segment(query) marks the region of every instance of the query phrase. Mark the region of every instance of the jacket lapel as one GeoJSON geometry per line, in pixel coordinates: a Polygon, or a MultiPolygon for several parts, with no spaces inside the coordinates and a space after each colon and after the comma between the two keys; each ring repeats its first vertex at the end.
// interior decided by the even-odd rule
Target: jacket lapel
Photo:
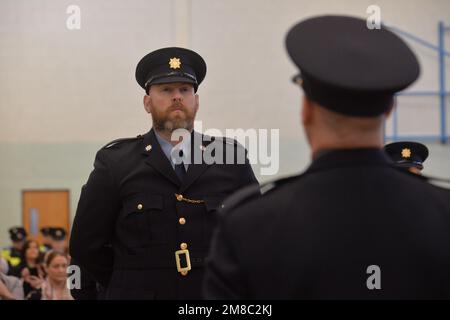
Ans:
{"type": "Polygon", "coordinates": [[[191,163],[188,168],[186,175],[183,182],[181,186],[180,192],[183,192],[190,186],[207,170],[210,165],[205,163],[203,158],[203,154],[204,150],[208,144],[208,142],[203,142],[203,135],[194,131],[193,131],[191,139],[191,163]]]}
{"type": "Polygon", "coordinates": [[[148,133],[144,135],[143,143],[142,148],[142,155],[146,156],[145,161],[149,165],[159,172],[159,173],[179,187],[181,183],[172,166],[164,153],[161,148],[156,137],[153,128],[148,133]]]}

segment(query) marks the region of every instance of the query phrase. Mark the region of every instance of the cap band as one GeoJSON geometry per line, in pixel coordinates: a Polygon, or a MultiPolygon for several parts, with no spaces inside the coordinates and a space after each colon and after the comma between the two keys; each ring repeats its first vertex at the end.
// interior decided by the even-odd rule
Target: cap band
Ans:
{"type": "Polygon", "coordinates": [[[197,84],[197,80],[195,76],[191,74],[184,72],[169,72],[171,73],[167,73],[155,75],[151,77],[146,81],[145,86],[146,87],[154,81],[161,78],[168,77],[176,77],[174,76],[185,77],[190,78],[196,84],[197,84]]]}

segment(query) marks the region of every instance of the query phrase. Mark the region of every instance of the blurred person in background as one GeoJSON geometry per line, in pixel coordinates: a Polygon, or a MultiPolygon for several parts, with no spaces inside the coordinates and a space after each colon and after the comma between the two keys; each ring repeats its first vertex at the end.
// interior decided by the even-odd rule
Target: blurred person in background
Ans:
{"type": "Polygon", "coordinates": [[[23,291],[23,286],[21,281],[16,277],[7,275],[9,267],[8,262],[4,259],[0,257],[0,300],[23,300],[24,296],[23,291]]]}
{"type": "Polygon", "coordinates": [[[42,243],[40,247],[40,251],[43,253],[45,253],[51,250],[52,248],[51,244],[50,231],[51,227],[44,227],[40,229],[43,239],[42,238],[42,243]]]}
{"type": "Polygon", "coordinates": [[[61,253],[68,253],[68,247],[66,239],[67,232],[63,228],[59,227],[53,227],[49,228],[49,237],[50,241],[49,243],[52,250],[57,251],[61,253]]]}
{"type": "Polygon", "coordinates": [[[4,248],[1,253],[1,255],[8,263],[10,268],[12,267],[16,267],[20,264],[21,260],[21,252],[25,243],[27,239],[27,233],[24,228],[20,226],[16,226],[9,229],[10,238],[12,243],[11,247],[4,248]]]}
{"type": "Polygon", "coordinates": [[[428,158],[429,152],[428,148],[424,145],[420,143],[416,142],[404,141],[387,144],[384,146],[384,150],[394,162],[398,167],[403,168],[413,173],[421,175],[424,167],[423,165],[424,161],[428,158]]]}
{"type": "Polygon", "coordinates": [[[44,281],[40,285],[40,286],[31,292],[27,298],[30,300],[73,300],[67,285],[67,269],[69,265],[69,257],[64,253],[56,251],[52,251],[47,253],[45,258],[44,267],[47,275],[44,281]]]}
{"type": "Polygon", "coordinates": [[[26,241],[21,254],[21,263],[17,266],[9,270],[9,275],[11,275],[22,279],[23,283],[23,288],[25,297],[34,289],[38,288],[44,279],[44,271],[42,267],[42,257],[39,251],[39,245],[37,241],[31,240],[26,241]]]}

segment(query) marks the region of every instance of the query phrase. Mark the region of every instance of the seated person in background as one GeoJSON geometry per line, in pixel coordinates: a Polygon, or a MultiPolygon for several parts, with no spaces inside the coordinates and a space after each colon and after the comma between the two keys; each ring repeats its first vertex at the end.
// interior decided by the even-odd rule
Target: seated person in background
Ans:
{"type": "Polygon", "coordinates": [[[37,289],[31,292],[27,298],[30,300],[73,300],[73,299],[67,286],[67,269],[69,265],[69,259],[66,254],[56,251],[52,251],[46,254],[44,265],[47,276],[45,279],[37,289]]]}
{"type": "Polygon", "coordinates": [[[20,256],[21,258],[21,252],[25,243],[27,239],[27,234],[26,230],[22,227],[13,227],[9,229],[10,238],[12,243],[12,246],[2,249],[1,255],[8,263],[10,268],[15,267],[19,265],[21,261],[20,256]]]}
{"type": "Polygon", "coordinates": [[[59,227],[53,227],[49,228],[50,245],[52,249],[52,250],[57,251],[61,253],[68,253],[68,248],[67,244],[66,239],[67,232],[63,228],[59,227]]]}
{"type": "Polygon", "coordinates": [[[24,296],[23,291],[23,287],[22,282],[18,278],[11,276],[6,276],[9,268],[8,264],[6,260],[0,257],[0,300],[23,300],[24,296]]]}
{"type": "Polygon", "coordinates": [[[423,163],[427,158],[429,154],[428,148],[424,145],[420,143],[414,142],[402,141],[404,142],[396,142],[388,144],[384,146],[384,150],[395,163],[398,166],[406,169],[413,173],[421,175],[421,171],[423,170],[423,163]]]}
{"type": "Polygon", "coordinates": [[[32,240],[26,241],[21,254],[21,263],[17,266],[9,270],[9,275],[15,276],[23,280],[23,288],[25,297],[34,289],[39,287],[42,282],[44,278],[44,272],[41,264],[43,260],[39,251],[39,245],[36,241],[32,240]]]}

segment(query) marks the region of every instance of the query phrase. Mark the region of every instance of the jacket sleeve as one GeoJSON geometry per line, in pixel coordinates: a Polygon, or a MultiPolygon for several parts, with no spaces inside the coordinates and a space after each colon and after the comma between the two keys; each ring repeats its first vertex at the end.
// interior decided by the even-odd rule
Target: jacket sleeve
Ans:
{"type": "Polygon", "coordinates": [[[248,155],[248,150],[243,147],[243,146],[236,142],[236,147],[235,151],[236,155],[235,161],[237,161],[239,170],[239,184],[238,189],[245,187],[250,185],[259,184],[257,179],[256,178],[249,160],[248,155]],[[245,161],[243,164],[238,160],[241,154],[245,155],[245,161]]]}
{"type": "Polygon", "coordinates": [[[111,245],[117,216],[120,209],[120,199],[111,169],[112,164],[105,153],[109,150],[102,149],[97,153],[94,165],[94,169],[91,173],[86,184],[82,188],[80,197],[76,213],[73,224],[70,242],[70,254],[77,261],[81,268],[86,270],[90,274],[101,284],[106,287],[109,281],[112,272],[113,262],[113,254],[111,245]]]}
{"type": "Polygon", "coordinates": [[[242,188],[243,187],[254,184],[259,184],[257,179],[256,178],[252,168],[249,162],[248,158],[246,158],[246,160],[241,177],[241,183],[240,187],[242,188]]]}

